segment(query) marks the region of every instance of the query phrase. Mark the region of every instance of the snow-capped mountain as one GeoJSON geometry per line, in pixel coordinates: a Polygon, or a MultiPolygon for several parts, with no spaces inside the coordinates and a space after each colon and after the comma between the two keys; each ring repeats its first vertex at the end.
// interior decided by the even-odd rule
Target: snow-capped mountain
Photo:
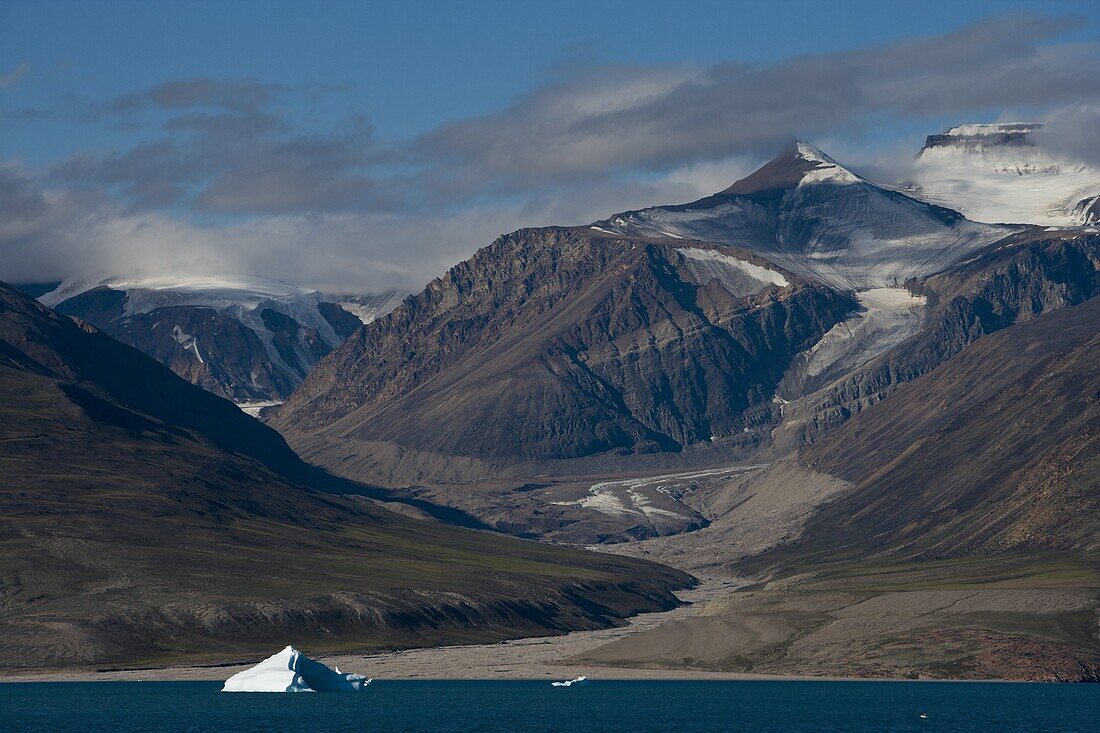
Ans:
{"type": "Polygon", "coordinates": [[[163,277],[145,278],[110,277],[72,278],[40,297],[41,302],[60,311],[78,317],[164,363],[186,379],[250,409],[281,402],[303,379],[311,367],[364,323],[368,323],[395,307],[403,295],[397,292],[363,296],[334,296],[279,281],[248,277],[163,277]]]}
{"type": "Polygon", "coordinates": [[[929,136],[917,157],[913,181],[907,185],[908,192],[926,201],[958,210],[973,220],[987,222],[1026,223],[1047,226],[1086,225],[1100,223],[1100,169],[1047,152],[1041,144],[1042,123],[961,124],[941,134],[929,136]]]}
{"type": "Polygon", "coordinates": [[[849,170],[813,146],[800,140],[759,170],[721,192],[691,203],[625,212],[591,225],[594,230],[615,234],[707,240],[748,249],[793,272],[845,290],[897,287],[908,279],[933,274],[1009,233],[1007,228],[971,222],[953,210],[916,200],[897,190],[873,183],[849,170]]]}

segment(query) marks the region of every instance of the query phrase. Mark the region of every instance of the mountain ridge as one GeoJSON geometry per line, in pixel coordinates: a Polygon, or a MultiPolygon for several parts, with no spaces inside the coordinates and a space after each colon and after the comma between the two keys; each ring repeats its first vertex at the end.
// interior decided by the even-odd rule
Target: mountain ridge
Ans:
{"type": "Polygon", "coordinates": [[[660,236],[708,241],[746,249],[788,270],[843,290],[862,290],[879,287],[900,287],[908,278],[933,274],[964,258],[968,251],[979,249],[1013,232],[1012,228],[973,223],[954,210],[915,199],[894,188],[882,186],[856,175],[816,148],[800,140],[759,169],[718,194],[687,204],[663,206],[624,212],[592,224],[600,230],[621,235],[660,236]]]}
{"type": "Polygon", "coordinates": [[[347,471],[349,440],[391,442],[417,450],[513,460],[569,459],[606,452],[642,453],[673,450],[720,434],[736,441],[768,423],[771,385],[780,378],[783,365],[855,306],[849,298],[791,275],[784,277],[754,255],[707,243],[608,236],[585,227],[521,230],[496,241],[329,356],[278,413],[273,422],[314,459],[327,449],[316,437],[323,427],[343,456],[327,464],[347,471]],[[697,268],[681,251],[715,252],[709,264],[729,269],[730,277],[697,268]],[[753,277],[750,266],[786,286],[753,277]],[[693,269],[708,279],[693,282],[693,269]]]}
{"type": "Polygon", "coordinates": [[[77,316],[160,361],[186,380],[242,405],[279,403],[300,383],[312,366],[362,325],[392,309],[404,295],[395,292],[372,296],[332,296],[278,281],[228,276],[131,278],[117,277],[70,278],[38,299],[65,314],[77,316]]]}

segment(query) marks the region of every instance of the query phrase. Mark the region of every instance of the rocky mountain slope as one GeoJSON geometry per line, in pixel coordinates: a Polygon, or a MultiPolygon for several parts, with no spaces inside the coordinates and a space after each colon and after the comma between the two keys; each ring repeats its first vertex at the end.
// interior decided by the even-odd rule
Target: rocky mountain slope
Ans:
{"type": "Polygon", "coordinates": [[[670,591],[689,582],[687,575],[649,563],[552,547],[401,517],[364,500],[319,492],[299,482],[301,466],[278,434],[222,399],[185,382],[162,365],[85,324],[79,324],[0,283],[0,573],[0,653],[9,668],[147,663],[249,656],[291,636],[322,650],[481,640],[615,624],[626,614],[669,607],[676,602],[670,591]]]}
{"type": "Polygon", "coordinates": [[[791,553],[828,552],[831,557],[867,558],[885,554],[934,559],[966,556],[1043,551],[1100,551],[1100,336],[1100,297],[1059,309],[1020,322],[977,340],[938,368],[898,389],[886,400],[860,413],[799,454],[799,463],[814,471],[836,476],[854,488],[823,508],[808,524],[800,540],[783,551],[791,553]]]}
{"type": "Polygon", "coordinates": [[[523,230],[502,238],[430,285],[388,318],[373,324],[320,364],[275,418],[275,423],[308,458],[349,476],[373,475],[394,484],[500,476],[502,465],[523,463],[530,473],[555,472],[544,461],[573,460],[596,455],[671,453],[721,444],[729,456],[746,455],[768,441],[786,403],[815,391],[896,347],[922,329],[928,298],[905,288],[905,283],[943,271],[1014,233],[1012,228],[976,224],[950,210],[924,203],[860,177],[809,144],[798,142],[756,172],[718,194],[689,204],[625,212],[586,228],[523,230]]]}
{"type": "Polygon", "coordinates": [[[608,235],[589,227],[522,230],[501,238],[360,332],[324,360],[280,410],[274,422],[304,455],[344,475],[401,483],[432,474],[491,478],[502,466],[579,459],[595,455],[625,456],[679,451],[694,444],[720,443],[733,448],[752,446],[766,435],[776,407],[771,397],[788,364],[857,306],[850,297],[785,271],[745,251],[692,241],[608,235]]]}
{"type": "MultiPolygon", "coordinates": [[[[908,285],[928,303],[918,329],[892,348],[822,385],[785,405],[783,422],[772,436],[777,454],[815,440],[816,436],[846,421],[853,415],[885,398],[899,385],[927,373],[985,335],[1054,310],[1079,304],[1100,294],[1100,235],[1090,230],[1070,229],[1054,232],[1031,229],[1011,236],[950,270],[908,285]]],[[[1015,354],[1005,353],[1005,360],[1015,360],[1015,354]]],[[[786,376],[786,383],[799,374],[795,372],[786,376]]]]}
{"type": "Polygon", "coordinates": [[[239,404],[261,406],[282,401],[301,382],[312,366],[365,323],[385,314],[404,297],[396,292],[373,296],[331,296],[279,282],[252,278],[221,277],[217,278],[71,278],[40,297],[41,301],[63,313],[74,315],[160,361],[186,380],[239,404]]]}
{"type": "Polygon", "coordinates": [[[697,615],[593,650],[574,663],[709,669],[762,673],[906,677],[1092,681],[1100,680],[1100,447],[1097,436],[1100,425],[1100,297],[1021,318],[1019,322],[977,339],[940,365],[850,419],[805,450],[694,498],[711,523],[703,530],[628,545],[626,552],[677,563],[704,576],[727,572],[759,581],[715,600],[697,615]]]}
{"type": "MultiPolygon", "coordinates": [[[[815,441],[904,384],[933,370],[982,336],[1048,311],[1079,304],[1097,294],[1098,239],[1091,229],[986,226],[866,180],[806,143],[796,144],[752,175],[716,195],[691,204],[630,212],[584,227],[523,230],[501,238],[325,358],[273,421],[307,458],[353,479],[368,477],[393,486],[417,485],[419,498],[457,507],[504,531],[580,542],[619,541],[697,530],[717,517],[704,495],[745,464],[772,461],[815,441]]],[[[808,499],[794,502],[800,517],[815,505],[808,499]]]]}

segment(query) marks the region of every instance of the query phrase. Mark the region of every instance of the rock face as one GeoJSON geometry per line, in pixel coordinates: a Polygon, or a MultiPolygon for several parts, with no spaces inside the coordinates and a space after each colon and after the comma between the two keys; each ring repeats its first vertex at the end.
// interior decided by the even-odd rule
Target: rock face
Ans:
{"type": "Polygon", "coordinates": [[[252,279],[132,280],[117,278],[100,281],[69,280],[41,297],[43,302],[68,315],[76,316],[161,362],[188,381],[240,404],[281,402],[301,382],[312,366],[361,326],[388,311],[401,299],[395,292],[376,296],[343,297],[329,296],[277,282],[252,279]]]}
{"type": "Polygon", "coordinates": [[[792,359],[856,307],[852,299],[828,287],[810,283],[744,251],[685,240],[651,239],[604,234],[591,228],[525,229],[501,238],[378,321],[369,325],[321,362],[276,416],[277,426],[312,459],[350,476],[364,476],[381,469],[377,443],[439,456],[457,456],[492,462],[563,460],[610,453],[625,455],[675,451],[702,441],[758,441],[772,423],[774,388],[792,359]]]}
{"type": "Polygon", "coordinates": [[[1100,224],[1100,194],[1085,198],[1078,202],[1074,208],[1072,214],[1074,222],[1083,225],[1093,225],[1100,224]]]}
{"type": "Polygon", "coordinates": [[[800,540],[774,554],[827,556],[831,559],[888,555],[930,559],[1043,552],[1088,553],[1100,548],[1100,320],[1100,298],[1035,316],[978,339],[934,370],[896,390],[889,398],[858,414],[798,456],[804,467],[849,481],[853,488],[821,509],[808,524],[800,540]]]}
{"type": "Polygon", "coordinates": [[[220,659],[252,654],[289,635],[322,648],[481,641],[612,625],[628,614],[676,606],[672,590],[691,582],[686,574],[649,563],[559,548],[402,517],[367,501],[324,492],[279,435],[229,402],[186,382],[149,357],[0,283],[0,546],[0,659],[26,668],[220,659]]]}

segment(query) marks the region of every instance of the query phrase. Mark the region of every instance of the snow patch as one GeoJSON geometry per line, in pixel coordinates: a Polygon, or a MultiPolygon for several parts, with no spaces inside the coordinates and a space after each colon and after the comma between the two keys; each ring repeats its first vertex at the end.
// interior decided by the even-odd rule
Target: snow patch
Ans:
{"type": "Polygon", "coordinates": [[[1090,223],[1080,208],[1080,203],[1100,193],[1100,171],[1082,162],[1048,154],[1029,137],[1043,126],[1038,123],[962,124],[939,136],[933,136],[919,154],[908,192],[926,201],[958,210],[972,220],[986,222],[1064,226],[1090,223]]]}
{"type": "Polygon", "coordinates": [[[842,166],[819,149],[804,141],[797,141],[796,149],[798,156],[809,162],[819,163],[818,166],[804,174],[799,185],[817,184],[826,182],[843,185],[861,182],[861,178],[842,166]]]}
{"type": "Polygon", "coordinates": [[[656,526],[669,519],[680,520],[691,517],[693,512],[677,498],[676,491],[700,481],[720,480],[741,473],[763,467],[764,464],[728,466],[680,473],[601,481],[591,485],[587,496],[576,500],[555,501],[550,503],[560,506],[576,505],[617,518],[631,516],[648,521],[656,526]]]}
{"type": "Polygon", "coordinates": [[[368,324],[387,314],[396,308],[405,297],[404,293],[395,291],[380,295],[362,296],[350,299],[338,300],[337,304],[346,311],[357,317],[364,324],[368,324]]]}
{"type": "Polygon", "coordinates": [[[282,404],[282,400],[267,400],[265,401],[254,401],[235,403],[241,410],[252,417],[259,418],[261,411],[266,408],[277,406],[282,404]]]}
{"type": "Polygon", "coordinates": [[[735,296],[742,297],[760,292],[770,286],[787,287],[789,283],[786,277],[779,272],[712,249],[694,248],[678,248],[677,252],[684,257],[690,274],[701,285],[716,279],[729,292],[735,296]]]}
{"type": "Polygon", "coordinates": [[[200,363],[206,364],[198,348],[198,341],[193,335],[186,333],[179,325],[175,325],[172,331],[172,335],[175,341],[186,351],[191,351],[200,363]]]}

